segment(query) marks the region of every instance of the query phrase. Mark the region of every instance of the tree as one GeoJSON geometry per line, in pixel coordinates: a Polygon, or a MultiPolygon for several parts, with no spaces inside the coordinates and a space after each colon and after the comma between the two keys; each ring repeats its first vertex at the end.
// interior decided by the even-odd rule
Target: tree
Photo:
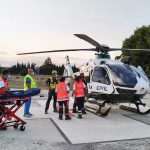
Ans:
{"type": "MultiPolygon", "coordinates": [[[[127,38],[123,41],[123,45],[122,48],[140,49],[150,49],[150,25],[148,26],[143,26],[139,28],[138,28],[135,30],[133,35],[132,35],[128,38],[127,38]]],[[[150,69],[149,71],[150,65],[150,52],[142,51],[123,51],[122,55],[125,56],[131,56],[133,60],[131,63],[133,65],[138,66],[140,65],[145,71],[149,76],[150,78],[150,69]]]]}
{"type": "Polygon", "coordinates": [[[48,58],[44,61],[44,65],[51,65],[52,63],[52,62],[50,57],[46,57],[48,58]]]}
{"type": "MultiPolygon", "coordinates": [[[[36,64],[35,63],[31,63],[30,65],[29,61],[27,64],[21,63],[21,64],[17,62],[17,64],[12,66],[12,67],[9,68],[11,74],[19,74],[23,76],[25,76],[26,75],[29,68],[35,69],[34,70],[35,72],[39,74],[48,75],[50,75],[52,72],[52,70],[57,70],[57,71],[59,75],[63,75],[64,70],[65,66],[63,64],[59,66],[56,65],[52,63],[51,59],[49,56],[44,62],[42,66],[38,67],[35,68],[36,64]]],[[[79,70],[74,64],[73,69],[74,73],[75,72],[79,70]]]]}
{"type": "Polygon", "coordinates": [[[35,69],[36,64],[34,63],[33,64],[32,62],[31,67],[34,71],[35,69]]]}
{"type": "Polygon", "coordinates": [[[0,66],[0,74],[2,74],[3,69],[4,68],[0,66]]]}
{"type": "Polygon", "coordinates": [[[72,66],[73,72],[79,72],[79,67],[78,69],[74,63],[74,66],[72,66]]]}

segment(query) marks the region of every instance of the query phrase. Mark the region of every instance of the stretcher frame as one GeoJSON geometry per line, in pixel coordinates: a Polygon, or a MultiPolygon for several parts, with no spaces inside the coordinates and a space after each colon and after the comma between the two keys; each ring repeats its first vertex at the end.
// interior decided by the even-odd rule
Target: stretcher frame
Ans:
{"type": "Polygon", "coordinates": [[[20,131],[24,131],[25,130],[25,126],[26,122],[16,115],[16,113],[23,105],[29,98],[30,97],[25,97],[19,98],[19,97],[17,98],[9,98],[5,100],[4,99],[0,99],[0,107],[3,112],[4,113],[0,116],[0,120],[2,120],[2,122],[0,122],[0,128],[5,129],[7,129],[7,127],[11,127],[12,125],[16,130],[20,125],[20,131]],[[9,106],[11,107],[6,107],[8,106],[7,103],[11,103],[13,104],[9,106]]]}

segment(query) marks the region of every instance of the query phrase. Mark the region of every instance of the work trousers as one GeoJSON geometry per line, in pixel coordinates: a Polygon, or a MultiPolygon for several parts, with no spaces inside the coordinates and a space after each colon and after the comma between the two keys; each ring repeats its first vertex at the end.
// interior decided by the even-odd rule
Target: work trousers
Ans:
{"type": "Polygon", "coordinates": [[[50,104],[50,102],[53,96],[53,109],[56,110],[58,109],[56,109],[57,97],[55,91],[56,90],[50,90],[48,94],[48,99],[46,103],[45,111],[48,111],[50,104]]]}
{"type": "Polygon", "coordinates": [[[76,97],[75,100],[77,104],[78,108],[78,116],[82,116],[82,110],[84,106],[84,97],[76,97]]]}
{"type": "MultiPolygon", "coordinates": [[[[76,109],[78,105],[75,97],[73,105],[73,111],[76,111],[76,109]]],[[[83,114],[85,111],[84,105],[85,99],[83,96],[82,99],[84,98],[83,102],[84,101],[83,103],[82,112],[83,114]]]]}
{"type": "Polygon", "coordinates": [[[25,102],[24,111],[24,115],[29,115],[30,113],[31,100],[31,98],[30,98],[25,102]]]}
{"type": "Polygon", "coordinates": [[[63,108],[65,108],[65,116],[68,117],[69,117],[69,111],[68,104],[68,100],[64,101],[58,101],[59,107],[59,117],[62,117],[63,115],[63,108]]]}
{"type": "Polygon", "coordinates": [[[73,111],[76,111],[77,105],[76,99],[74,99],[73,107],[73,111]]]}

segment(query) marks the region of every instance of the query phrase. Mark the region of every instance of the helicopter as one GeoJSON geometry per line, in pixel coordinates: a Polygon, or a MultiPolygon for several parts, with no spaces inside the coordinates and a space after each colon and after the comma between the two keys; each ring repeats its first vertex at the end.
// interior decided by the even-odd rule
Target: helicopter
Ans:
{"type": "Polygon", "coordinates": [[[106,45],[100,44],[96,41],[90,37],[84,34],[73,34],[77,37],[89,43],[95,47],[96,48],[84,49],[67,49],[63,50],[41,51],[37,52],[21,53],[17,55],[37,54],[42,53],[60,52],[83,51],[91,51],[96,52],[95,55],[95,59],[91,59],[83,64],[80,68],[80,71],[76,73],[73,73],[68,56],[66,58],[66,64],[64,72],[64,76],[70,77],[74,75],[79,75],[80,73],[84,73],[85,79],[87,83],[87,87],[88,91],[86,97],[87,97],[87,101],[91,102],[91,98],[93,103],[98,104],[99,108],[96,112],[96,114],[98,114],[102,116],[107,116],[111,108],[111,107],[104,112],[101,111],[102,108],[105,107],[105,104],[108,103],[116,104],[121,103],[131,103],[135,104],[137,113],[142,114],[146,114],[150,113],[150,109],[142,113],[139,107],[141,105],[145,107],[147,105],[146,104],[142,102],[142,98],[149,92],[150,88],[150,83],[148,78],[144,71],[140,66],[136,67],[132,65],[130,65],[131,60],[132,60],[130,56],[126,56],[121,58],[121,61],[115,60],[111,60],[109,53],[111,51],[146,51],[150,52],[150,49],[139,49],[117,48],[110,48],[110,47],[106,45]],[[98,101],[102,101],[102,103],[97,103],[98,101]]]}

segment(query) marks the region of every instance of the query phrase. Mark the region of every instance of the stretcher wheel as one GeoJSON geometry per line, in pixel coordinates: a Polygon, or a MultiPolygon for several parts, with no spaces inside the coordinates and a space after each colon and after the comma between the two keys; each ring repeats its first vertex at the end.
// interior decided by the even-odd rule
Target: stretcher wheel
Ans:
{"type": "Polygon", "coordinates": [[[7,127],[0,127],[0,130],[7,130],[7,127]]]}
{"type": "Polygon", "coordinates": [[[16,123],[14,126],[15,129],[17,129],[19,125],[16,123]]]}
{"type": "Polygon", "coordinates": [[[25,126],[23,125],[20,126],[20,131],[24,131],[25,130],[25,126]]]}

